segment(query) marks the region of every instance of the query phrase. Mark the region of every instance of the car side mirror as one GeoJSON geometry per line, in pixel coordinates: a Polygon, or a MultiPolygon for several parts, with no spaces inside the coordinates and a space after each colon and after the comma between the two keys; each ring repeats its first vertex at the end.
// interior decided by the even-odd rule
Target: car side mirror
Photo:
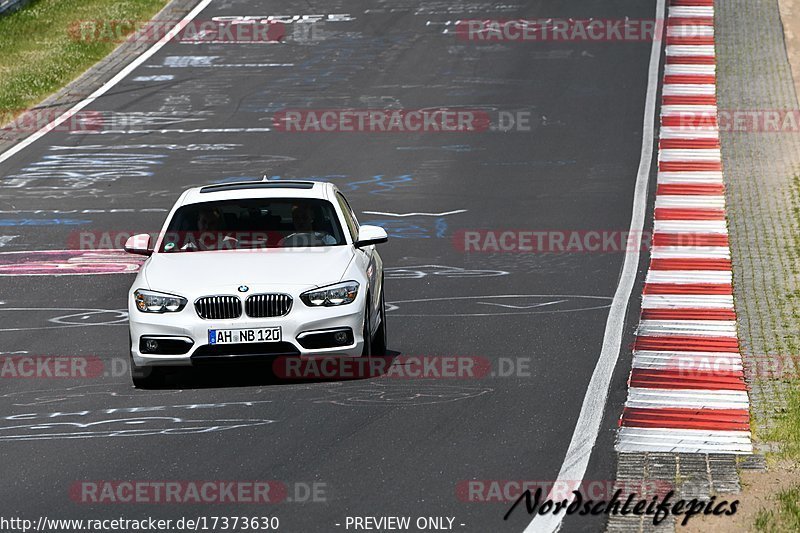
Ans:
{"type": "Polygon", "coordinates": [[[388,235],[384,228],[378,226],[362,225],[359,229],[358,239],[355,243],[355,246],[359,248],[371,245],[384,243],[388,241],[388,235]]]}
{"type": "Polygon", "coordinates": [[[150,247],[151,238],[149,234],[137,234],[128,238],[124,246],[124,250],[129,253],[147,256],[152,255],[153,251],[150,247]]]}

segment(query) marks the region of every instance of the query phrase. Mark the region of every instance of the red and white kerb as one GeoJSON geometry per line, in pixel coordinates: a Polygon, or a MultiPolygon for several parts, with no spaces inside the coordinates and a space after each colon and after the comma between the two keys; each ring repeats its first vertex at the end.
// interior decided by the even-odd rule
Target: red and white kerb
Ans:
{"type": "Polygon", "coordinates": [[[752,453],[749,419],[749,403],[737,338],[732,289],[732,277],[717,117],[713,0],[671,0],[666,25],[666,63],[663,84],[654,231],[650,265],[645,282],[641,316],[634,347],[628,397],[622,414],[616,449],[621,452],[752,453]]]}

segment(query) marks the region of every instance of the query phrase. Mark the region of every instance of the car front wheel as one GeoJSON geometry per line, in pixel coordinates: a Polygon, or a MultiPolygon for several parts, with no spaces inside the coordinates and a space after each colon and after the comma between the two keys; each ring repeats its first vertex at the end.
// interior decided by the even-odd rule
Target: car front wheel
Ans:
{"type": "Polygon", "coordinates": [[[363,333],[362,331],[363,341],[362,356],[368,357],[372,355],[372,335],[369,326],[371,321],[370,296],[368,293],[365,304],[364,319],[363,333]]]}
{"type": "Polygon", "coordinates": [[[135,388],[148,389],[156,388],[159,386],[164,384],[164,369],[156,367],[144,367],[136,365],[132,355],[129,356],[130,364],[130,370],[132,382],[135,388]]]}
{"type": "Polygon", "coordinates": [[[381,290],[379,310],[381,320],[372,342],[372,355],[386,355],[387,349],[386,315],[383,290],[381,290]]]}

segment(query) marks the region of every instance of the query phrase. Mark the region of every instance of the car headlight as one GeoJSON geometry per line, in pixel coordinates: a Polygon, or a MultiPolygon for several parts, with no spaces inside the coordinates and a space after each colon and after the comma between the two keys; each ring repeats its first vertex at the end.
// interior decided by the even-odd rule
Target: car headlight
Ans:
{"type": "Polygon", "coordinates": [[[135,304],[139,311],[149,313],[179,312],[184,308],[187,303],[186,299],[179,296],[142,289],[138,289],[134,293],[135,304]]]}
{"type": "Polygon", "coordinates": [[[301,300],[308,306],[314,307],[343,305],[353,302],[357,296],[359,287],[359,283],[352,281],[348,281],[315,289],[305,292],[300,295],[301,300]]]}

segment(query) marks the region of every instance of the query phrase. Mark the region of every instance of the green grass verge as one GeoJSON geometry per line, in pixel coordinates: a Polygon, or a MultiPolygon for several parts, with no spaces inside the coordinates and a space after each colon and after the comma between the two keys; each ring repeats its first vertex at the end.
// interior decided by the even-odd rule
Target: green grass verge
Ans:
{"type": "MultiPolygon", "coordinates": [[[[786,406],[784,411],[776,415],[774,419],[775,424],[767,431],[759,435],[761,442],[777,443],[780,447],[780,451],[768,454],[768,459],[772,462],[781,460],[797,464],[800,460],[800,379],[792,378],[787,380],[786,406]]],[[[800,532],[800,485],[795,485],[784,490],[780,490],[771,495],[771,504],[757,511],[753,525],[755,531],[766,533],[800,532]]],[[[800,176],[795,175],[792,180],[791,200],[792,216],[795,220],[796,227],[800,227],[800,176]]],[[[793,231],[792,236],[793,243],[787,253],[795,255],[800,248],[800,233],[793,231]]],[[[800,316],[793,305],[794,310],[791,318],[796,326],[800,322],[800,316]]],[[[800,292],[788,295],[789,300],[800,298],[800,292]]],[[[789,346],[792,354],[797,354],[796,346],[791,342],[789,346]]],[[[787,272],[787,275],[796,275],[796,272],[787,272]]],[[[785,377],[789,372],[783,372],[785,377]]]]}
{"type": "MultiPolygon", "coordinates": [[[[800,461],[800,382],[792,381],[787,400],[786,410],[777,417],[775,426],[764,435],[766,441],[779,442],[782,450],[773,454],[773,458],[788,460],[795,463],[800,461]]],[[[773,497],[774,505],[759,510],[754,521],[754,529],[759,532],[772,533],[796,532],[800,530],[800,485],[796,485],[785,490],[778,491],[773,497]]]]}
{"type": "Polygon", "coordinates": [[[777,457],[788,459],[795,461],[800,460],[800,381],[794,380],[790,382],[789,391],[787,394],[787,403],[785,411],[776,417],[776,426],[766,433],[765,438],[768,442],[779,442],[781,447],[780,452],[776,453],[777,457]]]}
{"type": "Polygon", "coordinates": [[[93,20],[105,21],[112,20],[148,20],[166,4],[168,0],[35,0],[19,11],[0,18],[0,119],[7,118],[19,111],[29,108],[63,87],[76,78],[88,68],[111,52],[120,43],[109,40],[92,39],[82,40],[70,33],[70,28],[80,21],[93,20]]]}
{"type": "Polygon", "coordinates": [[[792,488],[778,492],[775,497],[777,505],[775,509],[762,509],[757,513],[754,524],[755,531],[769,533],[790,533],[800,531],[800,485],[792,488]]]}

